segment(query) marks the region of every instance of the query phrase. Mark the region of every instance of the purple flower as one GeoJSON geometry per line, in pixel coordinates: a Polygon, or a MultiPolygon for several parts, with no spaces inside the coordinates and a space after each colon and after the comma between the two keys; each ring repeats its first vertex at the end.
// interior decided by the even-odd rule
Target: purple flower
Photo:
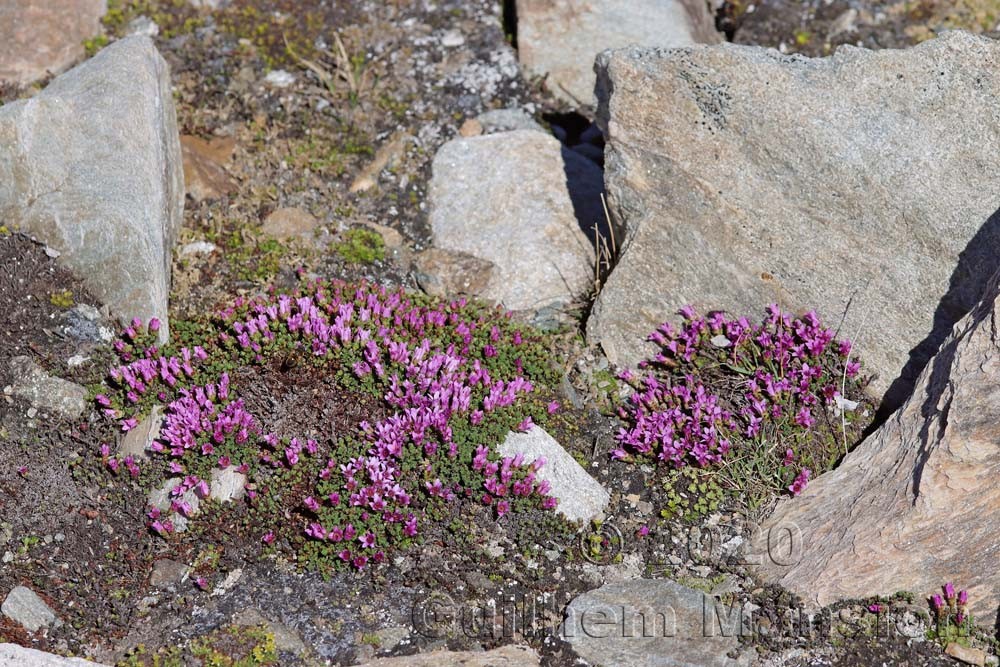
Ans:
{"type": "Polygon", "coordinates": [[[161,324],[159,320],[155,318],[151,318],[148,324],[148,330],[155,333],[159,331],[161,324]]]}
{"type": "Polygon", "coordinates": [[[953,583],[949,582],[944,585],[944,589],[945,599],[950,602],[956,598],[956,593],[953,583]]]}
{"type": "Polygon", "coordinates": [[[967,590],[961,590],[958,594],[958,603],[961,607],[967,605],[968,599],[968,594],[967,590]]]}
{"type": "Polygon", "coordinates": [[[261,539],[265,544],[270,545],[275,541],[275,535],[273,531],[269,531],[263,535],[261,539]]]}
{"type": "Polygon", "coordinates": [[[944,608],[945,602],[940,594],[934,594],[931,598],[931,604],[933,609],[937,612],[941,612],[944,608]]]}
{"type": "Polygon", "coordinates": [[[793,482],[788,488],[793,496],[798,496],[806,487],[811,473],[808,468],[803,468],[793,482]]]}

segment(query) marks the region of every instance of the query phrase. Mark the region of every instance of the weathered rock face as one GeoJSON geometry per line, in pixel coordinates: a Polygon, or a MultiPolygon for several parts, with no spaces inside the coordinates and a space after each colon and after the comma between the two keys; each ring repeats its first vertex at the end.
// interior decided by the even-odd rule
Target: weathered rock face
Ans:
{"type": "Polygon", "coordinates": [[[732,627],[718,624],[716,601],[702,593],[668,580],[638,580],[608,584],[575,598],[566,608],[562,636],[584,660],[593,665],[626,665],[656,667],[734,667],[740,663],[728,657],[728,653],[737,647],[738,623],[732,627]]]}
{"type": "Polygon", "coordinates": [[[517,0],[518,48],[520,62],[533,74],[547,77],[548,87],[555,95],[572,104],[591,106],[594,102],[594,58],[602,50],[632,46],[679,47],[702,43],[715,44],[723,40],[716,30],[707,3],[702,0],[517,0]]]}
{"type": "MultiPolygon", "coordinates": [[[[46,89],[33,98],[0,107],[0,219],[38,237],[61,253],[60,260],[84,280],[90,290],[121,317],[158,318],[166,325],[171,248],[181,222],[184,190],[177,128],[167,65],[147,37],[130,37],[109,46],[92,59],[55,79],[46,89]]],[[[161,338],[167,338],[167,326],[161,327],[161,338]]]]}
{"type": "Polygon", "coordinates": [[[106,11],[106,0],[4,0],[0,5],[0,81],[11,81],[20,85],[26,85],[43,78],[50,73],[57,74],[85,56],[83,41],[100,32],[100,20],[106,11]]]}
{"type": "Polygon", "coordinates": [[[793,310],[814,308],[834,328],[847,311],[839,334],[858,339],[857,352],[879,376],[872,388],[881,392],[902,375],[890,400],[898,406],[920,369],[955,322],[975,304],[1000,255],[1000,195],[981,184],[1000,180],[1000,43],[957,31],[908,50],[869,51],[846,46],[824,60],[782,56],[773,50],[729,45],[681,50],[628,49],[602,54],[598,60],[601,94],[600,118],[609,133],[606,179],[611,210],[628,228],[623,255],[597,302],[587,330],[614,362],[631,366],[645,355],[644,336],[685,304],[754,315],[771,301],[793,310]]]}
{"type": "Polygon", "coordinates": [[[980,305],[961,321],[920,376],[915,392],[896,414],[845,458],[840,467],[815,479],[799,497],[781,502],[755,538],[753,553],[760,558],[759,572],[820,605],[845,597],[858,597],[907,590],[921,596],[937,593],[946,581],[969,590],[972,613],[992,625],[1000,602],[1000,578],[996,566],[998,556],[997,527],[1000,523],[1000,489],[995,482],[1000,471],[1000,288],[1000,274],[989,282],[980,305]]]}
{"type": "Polygon", "coordinates": [[[603,219],[600,198],[600,171],[592,162],[562,147],[555,138],[533,130],[520,130],[484,136],[456,139],[444,145],[435,157],[430,192],[430,220],[435,246],[450,251],[464,252],[497,265],[481,297],[498,301],[511,310],[540,310],[549,306],[567,305],[586,293],[593,279],[594,249],[584,230],[603,219]],[[597,178],[581,179],[579,174],[595,174],[597,178]]]}

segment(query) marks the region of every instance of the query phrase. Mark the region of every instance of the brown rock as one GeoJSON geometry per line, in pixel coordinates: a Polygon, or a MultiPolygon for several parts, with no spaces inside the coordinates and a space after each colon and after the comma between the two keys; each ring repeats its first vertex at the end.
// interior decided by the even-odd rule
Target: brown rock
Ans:
{"type": "Polygon", "coordinates": [[[237,190],[237,183],[229,176],[224,167],[231,157],[236,145],[235,139],[231,137],[224,137],[207,140],[192,135],[183,135],[180,139],[182,150],[186,192],[197,202],[207,199],[213,199],[237,190]]]}
{"type": "Polygon", "coordinates": [[[981,667],[985,665],[986,656],[983,650],[963,646],[953,642],[946,647],[945,652],[949,655],[964,663],[981,667]]]}
{"type": "Polygon", "coordinates": [[[3,0],[0,4],[0,81],[12,81],[23,86],[43,78],[48,74],[58,74],[85,56],[83,41],[100,32],[100,19],[106,11],[106,0],[3,0]]]}
{"type": "Polygon", "coordinates": [[[753,553],[760,557],[759,573],[820,606],[838,599],[910,591],[921,597],[938,592],[945,581],[968,590],[973,614],[992,624],[1000,599],[1000,575],[996,570],[997,527],[1000,523],[1000,487],[996,482],[1000,461],[1000,347],[997,305],[1000,294],[1000,273],[988,281],[982,302],[960,321],[919,377],[913,396],[887,422],[846,457],[841,466],[812,482],[800,497],[781,502],[753,540],[753,553]]]}
{"type": "Polygon", "coordinates": [[[263,224],[262,231],[266,236],[277,239],[287,239],[297,237],[311,237],[316,227],[320,224],[318,220],[306,211],[299,208],[280,208],[268,215],[263,224]]]}
{"type": "Polygon", "coordinates": [[[469,651],[457,652],[439,651],[423,654],[390,658],[380,658],[364,663],[363,667],[536,667],[541,664],[537,653],[529,647],[511,645],[488,651],[469,651]]]}
{"type": "Polygon", "coordinates": [[[469,137],[481,135],[483,132],[483,125],[476,119],[467,119],[459,129],[459,134],[463,137],[469,137]]]}
{"type": "Polygon", "coordinates": [[[486,290],[493,275],[495,265],[491,262],[463,252],[445,250],[437,248],[431,248],[418,254],[414,260],[414,272],[419,286],[429,295],[442,297],[457,296],[479,296],[486,290]]]}

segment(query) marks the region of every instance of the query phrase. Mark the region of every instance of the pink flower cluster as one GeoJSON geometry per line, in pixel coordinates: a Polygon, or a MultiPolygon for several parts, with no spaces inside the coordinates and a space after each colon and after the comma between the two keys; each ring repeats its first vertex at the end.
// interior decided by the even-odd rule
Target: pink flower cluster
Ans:
{"type": "MultiPolygon", "coordinates": [[[[822,327],[814,311],[798,319],[771,304],[761,325],[751,324],[745,317],[729,319],[720,311],[701,318],[690,306],[679,311],[685,321],[679,329],[666,322],[648,337],[661,348],[652,360],[639,364],[646,372],[638,378],[626,370],[619,376],[634,387],[628,408],[619,412],[631,424],[618,433],[613,457],[620,459],[633,455],[652,457],[679,467],[691,462],[703,466],[720,462],[740,438],[761,438],[763,425],[787,419],[806,431],[814,425],[820,405],[835,403],[838,395],[836,370],[843,370],[849,378],[857,375],[860,366],[849,359],[850,341],[837,342],[835,353],[841,368],[831,369],[828,362],[835,334],[822,327]],[[740,377],[737,397],[726,400],[707,389],[703,381],[705,371],[715,368],[725,369],[740,377]]],[[[804,489],[811,471],[802,469],[788,490],[797,495],[804,489]]],[[[794,458],[792,450],[786,450],[783,465],[790,465],[794,458]]]]}
{"type": "MultiPolygon", "coordinates": [[[[359,569],[385,558],[384,548],[393,535],[417,536],[420,511],[412,507],[415,496],[453,498],[460,494],[494,505],[498,516],[510,511],[510,499],[536,496],[544,507],[556,506],[546,483],[536,478],[541,462],[527,463],[519,457],[499,459],[486,447],[465,454],[468,464],[481,478],[481,489],[441,481],[435,474],[435,462],[463,456],[453,430],[458,426],[471,427],[503,416],[535,387],[525,375],[522,357],[515,355],[509,365],[500,365],[499,348],[518,350],[523,343],[521,331],[506,333],[495,323],[498,313],[467,308],[465,301],[421,305],[407,298],[404,293],[375,286],[317,282],[299,296],[271,295],[240,301],[222,313],[218,340],[175,357],[162,357],[155,348],[148,348],[143,358],[112,369],[112,378],[139,398],[159,381],[180,395],[168,406],[165,426],[152,449],[171,458],[170,472],[187,473],[183,462],[186,456],[214,457],[219,467],[264,463],[276,468],[292,469],[305,457],[325,455],[314,440],[282,442],[273,434],[264,434],[241,400],[231,396],[227,374],[209,384],[173,388],[179,377],[188,383],[195,375],[194,364],[219,354],[252,362],[261,361],[272,350],[297,350],[350,371],[357,382],[380,387],[392,414],[373,423],[363,421],[357,434],[368,451],[348,460],[328,460],[300,511],[309,518],[303,532],[313,541],[337,544],[339,558],[359,569]],[[255,460],[232,461],[218,451],[224,442],[237,445],[224,450],[250,452],[255,460]],[[422,460],[417,474],[403,469],[402,460],[415,454],[422,460]],[[335,518],[349,515],[358,519],[349,523],[335,518]]],[[[98,399],[114,418],[122,417],[105,396],[98,399]]],[[[276,540],[272,531],[261,539],[268,545],[276,540]]],[[[529,417],[520,426],[530,428],[529,417]]]]}

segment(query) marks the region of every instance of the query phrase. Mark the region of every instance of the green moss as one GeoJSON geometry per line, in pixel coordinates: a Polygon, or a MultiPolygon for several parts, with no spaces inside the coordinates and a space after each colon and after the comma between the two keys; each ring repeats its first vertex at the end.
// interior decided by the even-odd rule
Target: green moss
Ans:
{"type": "Polygon", "coordinates": [[[343,240],[335,246],[336,252],[346,261],[353,264],[368,264],[385,260],[385,252],[384,241],[380,234],[372,230],[360,228],[348,230],[343,236],[343,240]]]}
{"type": "Polygon", "coordinates": [[[109,39],[104,35],[99,35],[92,38],[84,40],[83,44],[87,57],[92,57],[109,43],[109,39]]]}
{"type": "Polygon", "coordinates": [[[72,292],[69,290],[63,290],[61,291],[51,293],[49,299],[51,304],[57,307],[66,309],[71,308],[74,304],[74,300],[72,292]]]}

